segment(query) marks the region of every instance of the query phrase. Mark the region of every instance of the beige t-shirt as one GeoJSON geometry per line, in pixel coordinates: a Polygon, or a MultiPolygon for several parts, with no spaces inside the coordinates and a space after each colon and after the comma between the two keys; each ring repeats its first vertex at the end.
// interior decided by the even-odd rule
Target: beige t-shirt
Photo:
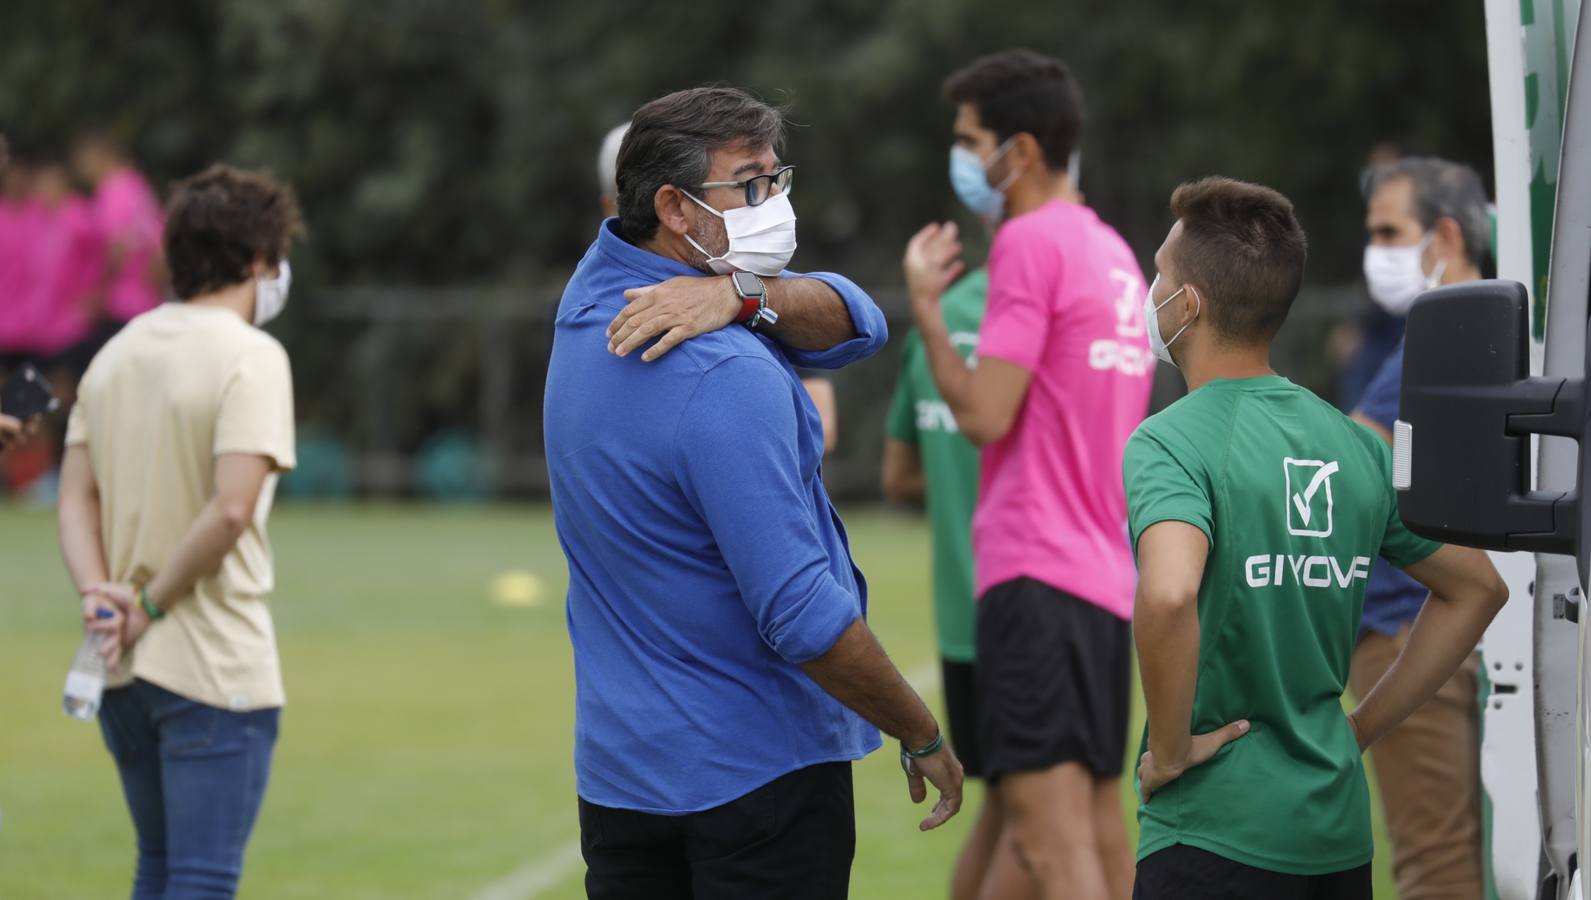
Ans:
{"type": "MultiPolygon", "coordinates": [[[[296,464],[292,384],[288,355],[275,339],[226,309],[170,302],[133,320],[100,352],[84,376],[68,427],[67,445],[86,444],[100,493],[104,550],[112,581],[141,585],[154,578],[213,494],[215,458],[222,454],[255,454],[271,458],[280,471],[296,464]]],[[[197,702],[238,711],[282,706],[284,696],[273,625],[266,599],[273,589],[273,560],[265,529],[278,477],[273,473],[264,484],[254,520],[216,574],[199,580],[192,595],[179,599],[161,620],[153,623],[109,683],[118,685],[139,677],[197,702]]]]}

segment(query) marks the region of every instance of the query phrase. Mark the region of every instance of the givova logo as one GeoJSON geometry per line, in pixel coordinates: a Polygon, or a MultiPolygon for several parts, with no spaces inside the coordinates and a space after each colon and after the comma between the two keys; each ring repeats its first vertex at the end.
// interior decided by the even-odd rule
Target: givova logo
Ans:
{"type": "Polygon", "coordinates": [[[1284,459],[1286,521],[1289,535],[1309,537],[1329,537],[1333,530],[1333,499],[1331,478],[1339,469],[1338,463],[1319,460],[1302,460],[1289,457],[1284,459]]]}
{"type": "MultiPolygon", "coordinates": [[[[1300,587],[1349,589],[1355,581],[1368,580],[1371,558],[1364,556],[1354,556],[1344,559],[1323,555],[1297,555],[1281,553],[1252,555],[1245,560],[1245,579],[1251,588],[1282,587],[1290,582],[1300,587]]],[[[1331,478],[1340,470],[1337,461],[1296,459],[1287,456],[1284,460],[1285,517],[1288,533],[1293,536],[1312,537],[1330,537],[1334,527],[1334,501],[1331,478]]]]}

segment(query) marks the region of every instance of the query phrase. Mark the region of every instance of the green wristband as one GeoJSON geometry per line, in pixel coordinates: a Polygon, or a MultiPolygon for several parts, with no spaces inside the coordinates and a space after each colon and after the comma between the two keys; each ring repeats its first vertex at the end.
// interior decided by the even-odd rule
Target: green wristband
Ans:
{"type": "Polygon", "coordinates": [[[141,606],[148,616],[151,621],[157,621],[163,618],[165,613],[149,599],[146,589],[140,588],[138,596],[141,606]]]}
{"type": "Polygon", "coordinates": [[[901,752],[904,758],[917,759],[932,755],[940,750],[944,744],[944,737],[941,730],[929,744],[916,751],[910,750],[902,740],[901,743],[901,752]]]}

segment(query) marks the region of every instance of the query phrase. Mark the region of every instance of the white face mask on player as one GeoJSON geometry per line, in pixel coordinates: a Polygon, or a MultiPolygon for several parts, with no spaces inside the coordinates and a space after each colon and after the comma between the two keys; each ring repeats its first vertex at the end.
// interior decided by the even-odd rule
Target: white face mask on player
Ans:
{"type": "Polygon", "coordinates": [[[279,265],[276,277],[259,277],[255,282],[256,304],[254,314],[254,323],[256,327],[263,327],[278,317],[286,307],[291,281],[291,270],[287,259],[282,259],[279,265]]]}
{"type": "Polygon", "coordinates": [[[1146,296],[1144,313],[1151,349],[1156,357],[1175,366],[1169,347],[1185,332],[1202,311],[1202,303],[1196,290],[1192,292],[1197,304],[1194,318],[1183,324],[1169,340],[1163,339],[1158,318],[1159,311],[1174,300],[1187,289],[1186,284],[1157,305],[1154,299],[1155,287],[1158,283],[1158,273],[1150,286],[1146,296]]]}

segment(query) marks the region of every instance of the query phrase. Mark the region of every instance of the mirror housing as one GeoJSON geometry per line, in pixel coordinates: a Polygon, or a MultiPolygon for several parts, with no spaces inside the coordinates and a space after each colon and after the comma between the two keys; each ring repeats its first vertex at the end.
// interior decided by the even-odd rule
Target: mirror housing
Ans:
{"type": "Polygon", "coordinates": [[[1410,530],[1434,540],[1489,549],[1574,554],[1580,529],[1577,494],[1531,491],[1530,436],[1537,433],[1581,439],[1585,427],[1582,379],[1529,377],[1528,294],[1518,282],[1487,280],[1439,288],[1422,294],[1409,313],[1405,344],[1399,419],[1394,426],[1394,479],[1401,517],[1410,530]]]}

